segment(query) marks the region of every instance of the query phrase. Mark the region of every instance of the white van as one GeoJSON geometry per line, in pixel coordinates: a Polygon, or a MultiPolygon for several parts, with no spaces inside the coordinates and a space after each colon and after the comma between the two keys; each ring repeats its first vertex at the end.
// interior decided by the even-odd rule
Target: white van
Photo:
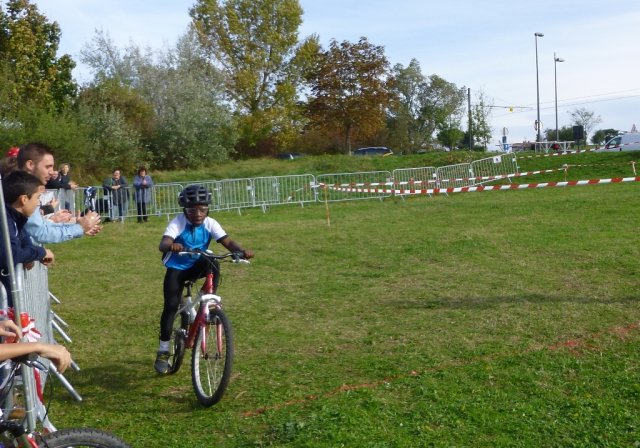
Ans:
{"type": "Polygon", "coordinates": [[[626,133],[617,136],[611,139],[606,143],[604,147],[604,151],[608,152],[619,151],[636,151],[640,150],[640,133],[626,133]]]}

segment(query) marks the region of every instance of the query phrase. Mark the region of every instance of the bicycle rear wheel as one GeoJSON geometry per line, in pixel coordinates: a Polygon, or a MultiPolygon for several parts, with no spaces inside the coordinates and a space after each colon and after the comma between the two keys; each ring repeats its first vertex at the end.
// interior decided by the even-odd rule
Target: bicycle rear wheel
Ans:
{"type": "Polygon", "coordinates": [[[53,448],[89,447],[94,448],[131,448],[126,442],[111,434],[103,431],[90,428],[80,428],[76,429],[66,429],[58,431],[42,436],[37,437],[38,446],[53,448]]]}
{"type": "Polygon", "coordinates": [[[192,353],[192,381],[195,393],[200,403],[208,407],[218,402],[222,397],[230,380],[233,356],[233,343],[230,322],[224,313],[219,309],[210,310],[208,322],[198,330],[198,333],[192,353]]]}
{"type": "Polygon", "coordinates": [[[185,311],[176,315],[174,319],[172,332],[170,337],[169,366],[167,373],[170,374],[176,373],[180,368],[182,363],[185,351],[185,341],[188,328],[189,320],[188,314],[185,311]]]}

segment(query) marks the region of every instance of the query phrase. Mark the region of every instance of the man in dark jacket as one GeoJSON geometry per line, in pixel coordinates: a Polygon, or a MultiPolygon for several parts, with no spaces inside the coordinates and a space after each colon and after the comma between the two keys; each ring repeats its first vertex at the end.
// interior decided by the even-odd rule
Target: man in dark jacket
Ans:
{"type": "Polygon", "coordinates": [[[110,196],[112,205],[111,212],[111,217],[113,221],[122,221],[126,215],[128,202],[128,185],[126,179],[121,175],[121,171],[119,169],[115,169],[110,178],[105,179],[103,186],[105,192],[110,196]],[[118,215],[114,214],[117,209],[118,215]]]}

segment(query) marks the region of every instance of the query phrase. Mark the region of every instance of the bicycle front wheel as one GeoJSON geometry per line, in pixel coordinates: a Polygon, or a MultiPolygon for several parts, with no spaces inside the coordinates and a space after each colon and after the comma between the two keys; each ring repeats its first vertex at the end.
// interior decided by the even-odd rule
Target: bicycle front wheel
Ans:
{"type": "Polygon", "coordinates": [[[230,380],[233,356],[233,343],[230,322],[221,309],[212,309],[209,314],[209,320],[199,330],[192,353],[192,381],[195,393],[200,403],[208,407],[218,402],[222,397],[230,380]]]}
{"type": "Polygon", "coordinates": [[[75,447],[80,448],[84,447],[99,448],[131,448],[126,442],[111,434],[100,430],[89,428],[80,428],[78,429],[66,429],[58,431],[42,436],[37,437],[38,446],[53,448],[70,448],[75,447]]]}
{"type": "Polygon", "coordinates": [[[188,329],[189,319],[187,312],[177,313],[174,319],[173,326],[170,338],[169,365],[168,374],[176,373],[180,368],[182,363],[185,351],[185,341],[188,329]]]}

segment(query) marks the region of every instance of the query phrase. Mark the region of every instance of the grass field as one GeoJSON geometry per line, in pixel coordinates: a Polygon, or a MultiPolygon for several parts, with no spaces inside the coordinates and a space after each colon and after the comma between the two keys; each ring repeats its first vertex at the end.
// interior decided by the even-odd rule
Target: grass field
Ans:
{"type": "MultiPolygon", "coordinates": [[[[223,265],[223,283],[219,290],[234,328],[236,354],[233,379],[222,402],[206,410],[197,403],[191,387],[188,363],[175,376],[157,377],[153,369],[162,299],[163,270],[157,245],[167,220],[157,218],[146,224],[107,224],[99,237],[52,246],[58,263],[50,271],[50,289],[64,302],[54,308],[71,326],[71,351],[82,369],[67,376],[85,399],[75,403],[58,384],[49,413],[57,427],[93,426],[116,433],[136,447],[422,447],[542,447],[640,446],[640,332],[638,218],[640,184],[632,184],[479,193],[330,204],[331,226],[327,225],[324,205],[280,207],[215,215],[232,237],[257,253],[253,265],[223,265]]],[[[633,156],[590,155],[588,159],[532,159],[522,170],[579,162],[612,166],[572,169],[573,178],[632,176],[628,162],[633,156]]]]}

